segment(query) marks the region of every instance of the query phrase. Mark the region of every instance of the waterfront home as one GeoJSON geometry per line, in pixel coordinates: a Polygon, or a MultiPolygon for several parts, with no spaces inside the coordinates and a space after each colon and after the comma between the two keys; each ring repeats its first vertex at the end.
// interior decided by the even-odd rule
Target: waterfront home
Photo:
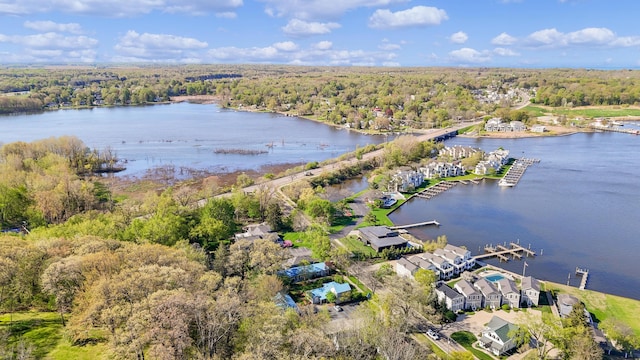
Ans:
{"type": "Polygon", "coordinates": [[[483,297],[483,307],[488,307],[492,309],[498,309],[501,305],[501,299],[502,297],[500,293],[493,284],[484,278],[482,278],[474,283],[474,287],[480,291],[483,297]]]}
{"type": "Polygon", "coordinates": [[[440,270],[432,263],[426,260],[419,255],[412,255],[407,257],[407,260],[412,263],[416,265],[421,269],[433,271],[435,274],[435,280],[439,280],[443,279],[443,276],[440,270]]]}
{"type": "Polygon", "coordinates": [[[410,170],[412,171],[400,171],[392,176],[390,186],[392,186],[394,192],[409,192],[414,190],[419,187],[423,184],[425,180],[425,176],[422,172],[416,171],[410,170]]]}
{"type": "Polygon", "coordinates": [[[314,289],[307,292],[307,296],[309,297],[313,304],[321,304],[327,302],[327,295],[332,292],[336,298],[335,303],[337,304],[342,303],[351,299],[351,286],[347,283],[338,283],[333,281],[328,283],[323,284],[323,286],[319,288],[314,289]]]}
{"type": "Polygon", "coordinates": [[[435,255],[431,253],[423,253],[415,255],[419,257],[425,261],[435,266],[435,267],[440,274],[439,278],[444,280],[449,279],[454,275],[454,269],[453,265],[443,258],[435,255]]]}
{"type": "Polygon", "coordinates": [[[545,126],[543,125],[535,125],[531,127],[531,132],[541,133],[545,133],[543,132],[547,131],[545,126]]]}
{"type": "Polygon", "coordinates": [[[420,168],[420,171],[424,174],[425,178],[440,178],[461,176],[465,175],[466,171],[463,166],[459,163],[454,164],[452,163],[436,162],[432,162],[423,167],[420,168]]]}
{"type": "Polygon", "coordinates": [[[462,272],[466,269],[466,263],[463,258],[455,253],[447,251],[443,249],[437,249],[432,253],[435,255],[441,257],[449,262],[453,266],[454,270],[454,275],[460,274],[462,272]]]}
{"type": "Polygon", "coordinates": [[[512,132],[521,132],[526,131],[526,126],[523,122],[519,121],[511,121],[509,125],[509,128],[510,126],[512,132]]]}
{"type": "Polygon", "coordinates": [[[480,175],[485,175],[492,171],[498,172],[502,166],[508,163],[509,159],[509,151],[504,149],[498,149],[493,151],[486,155],[484,159],[477,164],[474,170],[474,173],[480,175]]]}
{"type": "Polygon", "coordinates": [[[369,227],[364,227],[357,230],[359,239],[366,245],[370,245],[377,253],[388,248],[399,248],[406,247],[408,241],[400,236],[398,232],[390,229],[385,226],[367,226],[369,227]]]}
{"type": "Polygon", "coordinates": [[[483,297],[481,293],[468,281],[463,279],[459,281],[454,285],[454,289],[458,292],[463,295],[465,299],[465,303],[464,308],[469,309],[474,311],[478,309],[482,308],[482,301],[483,297]]]}
{"type": "Polygon", "coordinates": [[[289,278],[293,282],[297,282],[311,279],[326,276],[331,273],[331,269],[323,262],[319,262],[312,264],[292,267],[288,269],[278,272],[279,275],[289,278]]]}
{"type": "Polygon", "coordinates": [[[502,304],[508,304],[512,308],[519,308],[520,304],[520,291],[518,290],[514,281],[510,279],[506,278],[502,278],[497,282],[497,286],[502,296],[502,304]]]}
{"type": "Polygon", "coordinates": [[[539,305],[540,291],[540,284],[538,280],[530,276],[522,278],[521,287],[521,301],[529,307],[533,305],[537,306],[539,305]]]}
{"type": "Polygon", "coordinates": [[[476,263],[475,258],[473,258],[470,251],[464,248],[457,246],[452,245],[447,243],[444,248],[445,251],[453,253],[461,257],[465,264],[465,269],[469,270],[473,268],[476,263]]]}
{"type": "Polygon", "coordinates": [[[463,310],[465,305],[465,297],[444,283],[441,283],[435,287],[435,292],[439,302],[444,304],[448,310],[455,312],[463,310]]]}
{"type": "Polygon", "coordinates": [[[449,157],[451,161],[458,160],[469,157],[481,151],[480,149],[475,148],[468,146],[455,145],[451,147],[445,147],[439,151],[439,156],[443,157],[449,157]]]}
{"type": "Polygon", "coordinates": [[[491,320],[482,331],[482,335],[479,341],[482,347],[494,354],[496,356],[500,356],[512,349],[515,348],[516,344],[513,334],[517,331],[518,327],[515,325],[497,316],[493,316],[491,320]]]}
{"type": "Polygon", "coordinates": [[[485,125],[485,131],[492,132],[521,132],[526,130],[526,126],[520,121],[512,121],[508,124],[503,122],[501,118],[492,118],[487,121],[485,125]]]}

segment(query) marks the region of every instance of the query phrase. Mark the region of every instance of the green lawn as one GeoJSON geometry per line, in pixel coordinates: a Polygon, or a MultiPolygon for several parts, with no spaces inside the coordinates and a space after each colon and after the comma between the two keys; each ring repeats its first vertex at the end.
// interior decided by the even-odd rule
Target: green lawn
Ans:
{"type": "Polygon", "coordinates": [[[566,108],[558,108],[530,105],[523,109],[535,116],[542,116],[546,114],[565,115],[572,117],[580,116],[588,118],[607,117],[640,116],[640,109],[634,108],[613,107],[589,108],[576,108],[572,109],[566,108]]]}
{"type": "Polygon", "coordinates": [[[473,347],[473,344],[478,340],[473,333],[466,331],[460,331],[458,332],[454,332],[451,336],[452,339],[469,351],[477,358],[481,360],[494,360],[493,357],[473,347]]]}
{"type": "Polygon", "coordinates": [[[558,291],[562,293],[568,293],[575,296],[584,303],[588,311],[595,315],[597,321],[602,321],[608,318],[613,318],[619,320],[627,325],[633,330],[636,335],[640,337],[640,301],[608,294],[587,290],[581,290],[577,288],[555,283],[547,282],[547,288],[558,291]]]}
{"type": "Polygon", "coordinates": [[[341,239],[340,238],[340,242],[346,246],[354,254],[358,253],[373,257],[378,254],[369,246],[364,245],[363,243],[356,238],[352,237],[346,237],[341,239]]]}
{"type": "Polygon", "coordinates": [[[106,359],[107,350],[105,344],[101,344],[81,346],[74,346],[63,336],[64,330],[62,327],[59,314],[52,312],[20,312],[22,313],[6,314],[0,315],[0,329],[6,329],[10,331],[9,346],[14,348],[21,340],[33,349],[32,357],[36,359],[106,359]],[[11,327],[9,322],[11,317],[12,320],[11,327]]]}

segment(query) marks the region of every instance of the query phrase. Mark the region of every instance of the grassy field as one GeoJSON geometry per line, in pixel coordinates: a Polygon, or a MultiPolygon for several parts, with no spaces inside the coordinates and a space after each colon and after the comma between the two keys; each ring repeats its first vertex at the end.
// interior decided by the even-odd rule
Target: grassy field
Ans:
{"type": "Polygon", "coordinates": [[[21,341],[26,345],[32,349],[32,358],[39,359],[106,359],[107,350],[105,345],[101,344],[81,346],[74,346],[65,338],[59,315],[53,312],[21,312],[23,313],[6,314],[0,315],[0,329],[9,330],[10,334],[8,346],[15,349],[21,341]],[[12,322],[10,326],[10,318],[12,322]]]}
{"type": "Polygon", "coordinates": [[[530,112],[534,116],[542,116],[547,114],[560,115],[566,115],[570,117],[575,117],[579,116],[587,118],[608,117],[640,116],[640,109],[636,108],[613,107],[583,108],[557,108],[541,106],[529,105],[523,109],[530,112]]]}
{"type": "Polygon", "coordinates": [[[547,282],[547,288],[554,291],[558,291],[562,293],[568,293],[578,298],[585,304],[587,309],[594,315],[597,321],[602,321],[608,318],[614,318],[620,320],[631,328],[637,336],[640,336],[640,301],[632,299],[602,293],[589,290],[580,290],[577,288],[555,283],[547,282]]]}
{"type": "Polygon", "coordinates": [[[339,241],[346,246],[352,253],[359,253],[364,254],[368,256],[373,257],[378,254],[369,246],[364,245],[361,241],[354,237],[345,237],[339,241]]]}

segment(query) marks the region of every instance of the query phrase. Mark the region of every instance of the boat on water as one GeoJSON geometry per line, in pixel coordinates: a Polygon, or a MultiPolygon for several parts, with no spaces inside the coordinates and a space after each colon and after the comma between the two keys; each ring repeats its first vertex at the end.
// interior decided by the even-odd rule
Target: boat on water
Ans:
{"type": "Polygon", "coordinates": [[[506,180],[504,178],[500,180],[498,184],[500,186],[508,187],[512,187],[516,185],[515,184],[506,180]]]}

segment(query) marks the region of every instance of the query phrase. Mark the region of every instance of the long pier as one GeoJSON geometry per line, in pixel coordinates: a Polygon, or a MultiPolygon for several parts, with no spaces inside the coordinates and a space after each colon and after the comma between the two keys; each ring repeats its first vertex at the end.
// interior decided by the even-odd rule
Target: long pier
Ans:
{"type": "Polygon", "coordinates": [[[523,159],[517,159],[512,165],[504,176],[499,182],[499,186],[515,186],[519,181],[528,167],[535,163],[541,162],[539,159],[521,158],[523,159]]]}
{"type": "Polygon", "coordinates": [[[430,199],[434,197],[451,188],[457,184],[457,182],[449,181],[442,181],[415,194],[415,196],[425,199],[430,199]]]}
{"type": "Polygon", "coordinates": [[[576,266],[576,271],[575,269],[576,274],[581,275],[581,281],[579,287],[580,290],[585,290],[588,279],[589,273],[589,269],[585,269],[577,267],[576,266]]]}
{"type": "Polygon", "coordinates": [[[431,220],[433,221],[428,221],[410,224],[394,226],[388,228],[394,230],[406,229],[411,228],[431,225],[440,226],[440,224],[435,220],[431,220]]]}
{"type": "Polygon", "coordinates": [[[529,248],[525,248],[518,244],[514,242],[510,242],[509,247],[499,244],[495,246],[491,245],[486,245],[484,248],[485,254],[477,255],[473,257],[477,260],[493,257],[497,257],[501,262],[509,262],[509,255],[514,259],[520,259],[524,256],[529,257],[529,256],[534,257],[537,253],[529,248]]]}
{"type": "Polygon", "coordinates": [[[591,125],[590,127],[595,130],[602,131],[615,132],[631,134],[636,135],[640,135],[640,130],[630,129],[623,129],[617,126],[611,127],[599,126],[595,126],[591,125]]]}

